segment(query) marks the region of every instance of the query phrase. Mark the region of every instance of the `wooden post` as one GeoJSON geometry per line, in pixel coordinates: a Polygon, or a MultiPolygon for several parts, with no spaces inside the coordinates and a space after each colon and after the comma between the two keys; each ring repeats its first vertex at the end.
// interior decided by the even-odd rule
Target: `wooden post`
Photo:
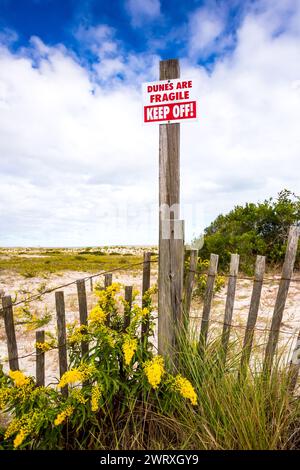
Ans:
{"type": "MultiPolygon", "coordinates": [[[[65,312],[65,308],[64,295],[63,291],[56,291],[55,294],[56,308],[57,320],[58,342],[59,361],[59,365],[60,379],[68,369],[67,360],[67,354],[66,335],[65,312]]],[[[68,387],[66,386],[61,389],[62,394],[66,396],[68,395],[68,387]]]]}
{"type": "Polygon", "coordinates": [[[183,321],[184,327],[186,331],[188,330],[189,320],[190,309],[193,289],[195,276],[197,267],[198,253],[198,249],[191,249],[190,252],[190,258],[188,271],[185,277],[184,291],[183,314],[183,321]]]}
{"type": "Polygon", "coordinates": [[[300,368],[300,330],[299,332],[295,347],[290,365],[289,372],[289,388],[290,392],[293,392],[296,386],[300,368]]]}
{"type": "MultiPolygon", "coordinates": [[[[36,385],[39,386],[45,386],[45,352],[41,349],[37,347],[36,348],[36,385]]],[[[36,343],[40,343],[41,344],[45,343],[45,331],[37,331],[36,334],[36,343]]]]}
{"type": "Polygon", "coordinates": [[[200,332],[199,349],[200,353],[203,354],[206,346],[209,326],[209,320],[214,292],[214,285],[218,267],[218,262],[219,256],[216,254],[210,254],[210,262],[208,274],[207,278],[207,282],[204,295],[203,311],[202,316],[201,328],[200,332]]]}
{"type": "Polygon", "coordinates": [[[224,355],[224,362],[225,364],[227,352],[230,334],[233,311],[235,295],[237,278],[239,265],[239,254],[231,254],[230,271],[228,283],[226,303],[225,308],[224,323],[222,335],[222,351],[224,355]]]}
{"type": "Polygon", "coordinates": [[[124,331],[126,331],[126,330],[130,324],[131,317],[132,297],[132,290],[133,290],[132,286],[125,286],[125,299],[126,305],[124,311],[124,331]]]}
{"type": "Polygon", "coordinates": [[[265,256],[257,256],[255,268],[255,271],[253,287],[250,306],[247,323],[244,339],[242,355],[241,362],[242,367],[249,363],[252,348],[254,333],[254,329],[256,324],[259,308],[265,270],[265,256]]]}
{"type": "MultiPolygon", "coordinates": [[[[172,351],[175,344],[175,335],[182,321],[183,264],[184,250],[184,228],[183,221],[179,220],[180,186],[180,123],[160,124],[159,129],[159,267],[158,290],[158,351],[167,359],[172,359],[172,351]],[[169,226],[169,232],[166,236],[166,225],[169,226]]],[[[160,80],[177,79],[180,75],[179,61],[175,59],[160,61],[160,80]]]]}
{"type": "Polygon", "coordinates": [[[273,314],[272,322],[265,355],[264,369],[266,372],[271,370],[274,356],[279,338],[279,331],[283,315],[291,278],[292,277],[294,265],[296,257],[299,237],[300,228],[296,226],[291,226],[289,232],[287,247],[285,256],[285,260],[283,265],[281,281],[280,282],[273,314]]]}
{"type": "MultiPolygon", "coordinates": [[[[111,285],[112,283],[112,273],[108,273],[104,275],[104,287],[105,289],[111,285]]],[[[105,321],[105,325],[108,326],[110,325],[110,313],[107,313],[107,316],[105,321]]]]}
{"type": "Polygon", "coordinates": [[[90,281],[90,291],[93,292],[93,279],[91,276],[90,281]]]}
{"type": "Polygon", "coordinates": [[[105,288],[109,287],[112,283],[112,273],[108,273],[104,275],[104,286],[105,288]]]}
{"type": "Polygon", "coordinates": [[[3,296],[2,299],[2,304],[4,315],[5,333],[6,331],[8,354],[9,366],[12,371],[19,370],[18,352],[15,331],[12,302],[11,296],[3,296]]]}
{"type": "MultiPolygon", "coordinates": [[[[144,297],[145,293],[149,290],[150,286],[151,264],[151,252],[144,252],[143,259],[143,271],[142,292],[142,308],[146,307],[144,297]]],[[[146,338],[147,340],[149,329],[149,316],[143,324],[142,323],[141,332],[141,338],[143,344],[146,338]]]]}
{"type": "MultiPolygon", "coordinates": [[[[83,280],[79,280],[76,282],[77,286],[78,299],[79,307],[80,325],[83,326],[87,327],[88,322],[87,319],[88,315],[87,310],[87,303],[86,292],[85,281],[83,280]]],[[[82,357],[83,357],[88,354],[89,350],[89,347],[88,342],[82,340],[81,345],[81,353],[82,357]]]]}

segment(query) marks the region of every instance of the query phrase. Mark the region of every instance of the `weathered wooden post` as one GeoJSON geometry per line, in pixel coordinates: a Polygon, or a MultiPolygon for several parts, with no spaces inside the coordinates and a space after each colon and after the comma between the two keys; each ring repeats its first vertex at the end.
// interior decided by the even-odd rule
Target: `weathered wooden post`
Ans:
{"type": "MultiPolygon", "coordinates": [[[[85,280],[79,280],[76,282],[77,288],[77,290],[79,307],[80,325],[84,327],[87,327],[88,323],[88,315],[87,302],[86,291],[85,280]]],[[[89,350],[89,347],[88,342],[82,340],[81,345],[81,351],[82,357],[83,357],[88,354],[89,350]]]]}
{"type": "Polygon", "coordinates": [[[295,226],[291,226],[289,232],[287,247],[282,272],[281,280],[280,282],[275,305],[270,332],[266,349],[264,367],[265,373],[271,370],[276,349],[279,337],[279,331],[282,319],[291,279],[296,258],[299,237],[300,231],[300,227],[295,226]]]}
{"type": "Polygon", "coordinates": [[[185,276],[184,291],[183,314],[183,322],[185,330],[188,331],[189,322],[189,318],[191,303],[195,276],[197,267],[198,253],[198,249],[190,249],[190,257],[188,271],[185,276]]]}
{"type": "Polygon", "coordinates": [[[45,386],[45,354],[44,350],[39,347],[37,347],[45,343],[45,331],[43,330],[41,331],[37,331],[36,334],[36,382],[37,386],[45,386]]]}
{"type": "Polygon", "coordinates": [[[16,338],[15,332],[15,328],[13,314],[13,309],[11,296],[3,296],[2,299],[2,304],[4,315],[5,333],[6,331],[8,354],[9,366],[12,371],[19,370],[18,353],[16,338]]]}
{"type": "MultiPolygon", "coordinates": [[[[64,374],[68,369],[67,356],[66,331],[65,312],[64,291],[56,291],[55,294],[56,309],[57,319],[58,347],[59,359],[59,365],[60,379],[64,374]]],[[[68,386],[66,386],[61,389],[62,395],[67,396],[68,394],[68,386]]]]}
{"type": "Polygon", "coordinates": [[[132,299],[133,295],[133,287],[131,286],[125,286],[125,294],[124,301],[125,299],[124,318],[124,323],[123,328],[125,332],[126,330],[130,324],[131,318],[132,299]]]}
{"type": "MultiPolygon", "coordinates": [[[[145,293],[149,290],[150,286],[151,270],[151,252],[144,252],[143,259],[143,271],[142,292],[142,308],[146,307],[144,297],[145,293]]],[[[147,340],[149,329],[149,316],[143,324],[142,323],[141,332],[141,339],[143,344],[147,340]]]]}
{"type": "Polygon", "coordinates": [[[204,296],[203,309],[201,326],[199,342],[199,352],[203,356],[206,345],[209,326],[209,321],[211,309],[212,302],[214,293],[214,288],[215,280],[217,273],[219,256],[216,254],[211,254],[206,286],[204,296]]]}
{"type": "MultiPolygon", "coordinates": [[[[168,359],[172,359],[175,343],[176,331],[182,321],[183,264],[184,260],[184,226],[183,221],[179,220],[180,188],[180,123],[160,124],[159,133],[159,266],[158,289],[158,352],[168,359]]],[[[178,79],[180,75],[179,61],[175,59],[160,61],[160,80],[178,79]]]]}

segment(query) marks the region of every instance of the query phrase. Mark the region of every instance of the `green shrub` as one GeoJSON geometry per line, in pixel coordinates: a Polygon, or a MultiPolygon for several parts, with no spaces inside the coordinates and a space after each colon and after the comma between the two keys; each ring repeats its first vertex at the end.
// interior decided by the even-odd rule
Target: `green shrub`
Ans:
{"type": "MultiPolygon", "coordinates": [[[[230,253],[240,253],[240,265],[242,270],[250,274],[253,270],[256,255],[266,255],[269,265],[275,266],[282,263],[284,258],[287,238],[289,227],[293,224],[298,223],[300,219],[300,198],[287,190],[283,190],[278,195],[277,199],[272,199],[266,200],[262,203],[247,203],[243,206],[236,206],[232,211],[225,215],[219,215],[205,230],[204,245],[200,252],[201,257],[205,260],[209,258],[210,253],[215,253],[219,255],[219,265],[221,269],[227,269],[230,259],[230,253]]],[[[300,248],[299,246],[297,257],[297,262],[299,267],[300,255],[300,248]]]]}

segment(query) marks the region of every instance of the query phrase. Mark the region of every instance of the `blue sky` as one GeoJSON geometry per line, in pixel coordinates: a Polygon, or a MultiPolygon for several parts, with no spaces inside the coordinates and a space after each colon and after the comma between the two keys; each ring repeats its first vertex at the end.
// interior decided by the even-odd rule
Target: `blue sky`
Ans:
{"type": "Polygon", "coordinates": [[[200,118],[198,122],[181,124],[181,186],[182,216],[186,219],[187,240],[200,233],[219,213],[229,211],[235,204],[259,200],[276,195],[283,187],[298,191],[300,140],[300,2],[296,0],[185,0],[82,0],[0,0],[0,210],[2,221],[0,228],[0,246],[31,245],[56,246],[114,244],[151,244],[157,242],[158,166],[158,126],[144,126],[141,121],[141,83],[158,78],[158,60],[173,57],[180,58],[182,77],[194,79],[199,100],[200,118]]]}

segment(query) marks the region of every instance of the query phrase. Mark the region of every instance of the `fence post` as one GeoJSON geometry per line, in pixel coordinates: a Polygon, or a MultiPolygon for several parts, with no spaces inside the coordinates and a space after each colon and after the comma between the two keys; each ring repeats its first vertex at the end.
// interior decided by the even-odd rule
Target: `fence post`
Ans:
{"type": "MultiPolygon", "coordinates": [[[[39,386],[45,386],[45,352],[41,349],[36,346],[36,385],[39,386]]],[[[43,331],[37,331],[36,334],[36,343],[40,343],[41,344],[45,343],[45,331],[41,330],[43,331]]]]}
{"type": "MultiPolygon", "coordinates": [[[[144,297],[145,293],[149,290],[150,286],[151,264],[151,252],[144,252],[143,259],[143,270],[142,291],[142,308],[146,307],[145,306],[145,302],[144,297]]],[[[145,340],[146,339],[148,338],[149,326],[149,318],[148,316],[144,323],[142,323],[141,332],[141,339],[143,345],[145,340]]]]}
{"type": "Polygon", "coordinates": [[[125,302],[126,302],[124,310],[124,323],[123,328],[125,332],[126,330],[130,324],[131,316],[132,299],[132,295],[133,287],[131,286],[125,286],[125,302]]]}
{"type": "MultiPolygon", "coordinates": [[[[60,379],[68,369],[67,360],[67,354],[66,335],[65,312],[65,308],[64,295],[63,291],[56,291],[55,294],[56,308],[57,320],[58,342],[59,361],[59,365],[60,379]]],[[[66,386],[61,389],[62,394],[66,396],[68,395],[68,387],[66,386]]]]}
{"type": "Polygon", "coordinates": [[[249,363],[252,348],[254,333],[254,329],[256,324],[260,302],[261,295],[263,283],[263,279],[265,271],[265,256],[257,256],[256,260],[254,280],[252,293],[249,311],[246,329],[244,338],[242,354],[241,363],[241,367],[242,367],[249,363]]]}
{"type": "Polygon", "coordinates": [[[195,276],[197,267],[198,251],[197,249],[190,249],[190,257],[188,271],[185,276],[184,291],[183,314],[183,324],[186,331],[188,331],[189,319],[190,309],[193,289],[195,276]]]}
{"type": "Polygon", "coordinates": [[[230,334],[233,311],[235,295],[237,279],[238,272],[239,266],[239,254],[231,254],[230,269],[228,284],[226,302],[225,309],[224,322],[222,336],[222,353],[224,354],[223,359],[225,364],[227,352],[230,334]]]}
{"type": "Polygon", "coordinates": [[[300,330],[299,332],[292,358],[290,363],[289,374],[289,389],[291,393],[293,392],[296,386],[300,368],[300,330]]]}
{"type": "MultiPolygon", "coordinates": [[[[180,123],[160,124],[159,129],[159,265],[158,288],[158,351],[167,359],[172,359],[172,351],[175,341],[175,331],[182,319],[182,301],[184,241],[183,234],[183,221],[179,220],[180,186],[180,123]],[[172,226],[167,236],[163,233],[165,223],[172,226]]],[[[180,77],[179,61],[175,59],[160,61],[160,80],[176,79],[180,77]]]]}
{"type": "MultiPolygon", "coordinates": [[[[111,285],[112,283],[112,273],[106,273],[104,276],[104,287],[105,289],[111,285]]],[[[108,326],[110,325],[110,313],[107,313],[107,316],[105,321],[105,325],[108,326]]]]}
{"type": "Polygon", "coordinates": [[[93,292],[93,279],[94,278],[90,277],[90,291],[93,292]]]}
{"type": "Polygon", "coordinates": [[[300,228],[294,225],[290,227],[285,258],[283,266],[282,273],[277,295],[269,336],[265,354],[264,371],[267,372],[271,370],[274,356],[279,338],[279,331],[283,315],[291,278],[292,277],[294,265],[296,257],[299,237],[300,228]]]}
{"type": "Polygon", "coordinates": [[[3,296],[2,299],[2,304],[4,315],[5,333],[6,331],[8,355],[9,366],[12,371],[19,370],[18,352],[15,332],[15,328],[13,314],[13,308],[12,303],[11,296],[3,296]]]}
{"type": "MultiPolygon", "coordinates": [[[[87,320],[88,316],[87,309],[87,303],[86,292],[85,281],[83,280],[77,280],[76,284],[77,286],[77,290],[79,307],[80,325],[83,326],[87,327],[88,322],[87,320]]],[[[81,351],[82,357],[83,357],[88,354],[89,350],[89,347],[88,342],[82,340],[81,345],[81,351]]]]}
{"type": "Polygon", "coordinates": [[[206,346],[208,332],[209,326],[209,320],[214,292],[214,285],[218,267],[218,262],[219,256],[216,254],[211,254],[206,286],[204,296],[203,310],[200,334],[199,346],[199,350],[200,354],[203,354],[206,346]]]}

